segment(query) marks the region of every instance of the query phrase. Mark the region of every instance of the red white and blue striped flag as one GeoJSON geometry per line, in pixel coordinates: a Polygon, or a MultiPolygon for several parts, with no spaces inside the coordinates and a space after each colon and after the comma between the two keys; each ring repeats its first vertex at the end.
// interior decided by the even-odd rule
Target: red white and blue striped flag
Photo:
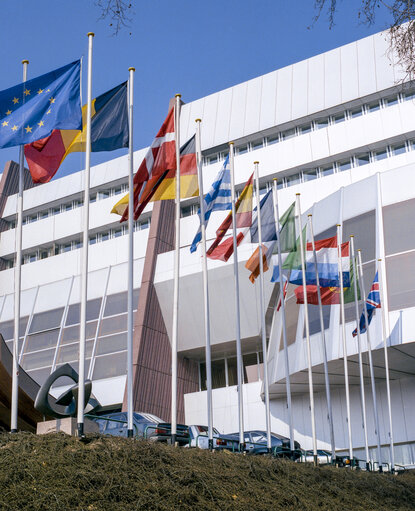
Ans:
{"type": "MultiPolygon", "coordinates": [[[[381,307],[380,293],[379,288],[378,272],[377,271],[371,288],[365,303],[366,307],[368,320],[369,325],[374,313],[375,309],[381,307]]],[[[366,331],[365,315],[363,310],[360,320],[360,333],[365,333],[366,331]]],[[[357,327],[352,333],[353,337],[357,336],[357,327]]]]}

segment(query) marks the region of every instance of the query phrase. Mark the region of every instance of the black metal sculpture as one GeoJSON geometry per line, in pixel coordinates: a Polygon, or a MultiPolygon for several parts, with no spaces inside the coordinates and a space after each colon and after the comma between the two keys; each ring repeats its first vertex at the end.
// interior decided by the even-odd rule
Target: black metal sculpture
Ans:
{"type": "MultiPolygon", "coordinates": [[[[70,364],[67,363],[62,366],[51,373],[39,390],[35,402],[34,407],[45,416],[53,417],[57,419],[76,416],[77,410],[78,391],[79,375],[70,364]],[[66,376],[73,380],[75,384],[66,391],[51,405],[49,398],[50,398],[49,392],[56,379],[66,376]]],[[[84,405],[85,413],[97,412],[101,407],[100,402],[92,395],[92,382],[89,380],[85,380],[85,396],[84,405]]]]}

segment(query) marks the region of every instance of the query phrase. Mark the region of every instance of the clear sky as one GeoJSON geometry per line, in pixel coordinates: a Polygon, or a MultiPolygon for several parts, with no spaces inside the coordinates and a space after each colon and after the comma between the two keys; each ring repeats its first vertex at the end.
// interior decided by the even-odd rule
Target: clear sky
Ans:
{"type": "MultiPolygon", "coordinates": [[[[0,75],[0,91],[21,81],[22,72],[21,59],[29,59],[28,78],[32,78],[84,56],[83,96],[86,100],[86,79],[87,31],[95,32],[93,66],[93,97],[128,79],[128,67],[136,67],[135,83],[134,150],[150,144],[166,115],[169,99],[180,91],[184,102],[190,101],[369,35],[385,28],[388,21],[381,10],[375,25],[368,27],[358,23],[357,10],[362,0],[345,0],[340,3],[336,26],[330,30],[325,16],[312,27],[314,0],[140,0],[131,0],[133,4],[132,22],[115,37],[107,19],[99,21],[100,11],[93,0],[1,0],[0,61],[3,69],[0,75]]],[[[84,155],[72,154],[66,159],[56,177],[81,169],[84,164],[84,155]]],[[[109,153],[92,153],[91,162],[96,164],[126,153],[125,149],[109,153]]],[[[8,159],[18,160],[18,147],[1,151],[0,169],[8,159]]]]}

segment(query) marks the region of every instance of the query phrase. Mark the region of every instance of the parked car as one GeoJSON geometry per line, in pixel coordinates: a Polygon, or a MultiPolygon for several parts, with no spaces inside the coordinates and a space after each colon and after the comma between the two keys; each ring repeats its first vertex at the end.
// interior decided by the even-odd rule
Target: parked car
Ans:
{"type": "MultiPolygon", "coordinates": [[[[166,442],[171,442],[171,423],[160,422],[155,426],[148,426],[145,436],[151,441],[166,442]]],[[[189,433],[189,426],[181,424],[177,424],[176,431],[176,442],[181,446],[188,445],[190,440],[189,433]]]]}
{"type": "MultiPolygon", "coordinates": [[[[265,454],[268,452],[267,445],[267,435],[266,431],[256,430],[244,432],[244,451],[248,454],[265,454]]],[[[271,447],[275,455],[281,457],[288,457],[290,454],[290,440],[283,436],[271,433],[271,447]]],[[[296,441],[294,442],[295,452],[295,459],[299,458],[301,455],[301,445],[296,441]]],[[[234,433],[231,435],[226,436],[239,440],[239,433],[234,433]]]]}
{"type": "MultiPolygon", "coordinates": [[[[100,433],[109,435],[127,437],[128,421],[127,412],[116,412],[107,414],[104,416],[99,416],[95,417],[89,416],[89,418],[95,421],[99,425],[100,433]]],[[[134,436],[144,437],[146,430],[150,427],[156,427],[158,423],[162,422],[162,419],[154,415],[141,412],[134,412],[133,417],[133,422],[134,436]]]]}
{"type": "MultiPolygon", "coordinates": [[[[189,435],[190,439],[189,443],[189,447],[198,447],[202,449],[209,449],[208,436],[208,427],[199,425],[189,425],[189,435]]],[[[216,428],[213,428],[213,448],[216,450],[237,450],[238,445],[238,441],[228,437],[227,435],[221,435],[216,428]]]]}
{"type": "MultiPolygon", "coordinates": [[[[324,450],[318,449],[317,452],[318,465],[330,464],[332,459],[331,452],[324,450]]],[[[303,451],[303,453],[302,457],[298,461],[312,462],[314,461],[314,457],[313,450],[306,450],[308,451],[303,451]]],[[[338,460],[339,464],[343,467],[344,463],[343,459],[339,457],[338,460]]]]}

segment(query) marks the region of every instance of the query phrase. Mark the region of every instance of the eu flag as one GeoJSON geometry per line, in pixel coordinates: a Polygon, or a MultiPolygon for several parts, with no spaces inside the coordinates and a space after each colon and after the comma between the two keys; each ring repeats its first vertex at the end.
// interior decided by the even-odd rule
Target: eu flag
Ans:
{"type": "Polygon", "coordinates": [[[82,119],[80,97],[80,60],[79,60],[58,69],[0,92],[0,148],[16,146],[29,143],[47,136],[55,129],[80,129],[82,125],[82,119]]]}

